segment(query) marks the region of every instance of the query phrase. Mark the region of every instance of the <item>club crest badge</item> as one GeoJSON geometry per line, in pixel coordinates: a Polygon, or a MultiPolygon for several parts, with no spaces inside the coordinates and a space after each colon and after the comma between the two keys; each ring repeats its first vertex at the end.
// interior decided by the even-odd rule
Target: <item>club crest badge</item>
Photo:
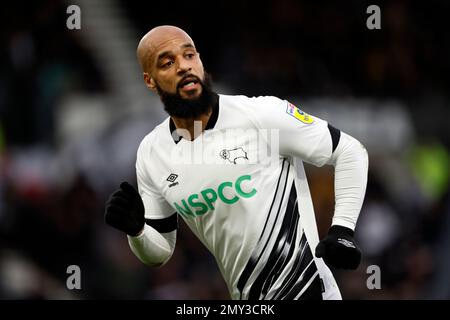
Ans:
{"type": "Polygon", "coordinates": [[[248,160],[247,153],[242,147],[237,147],[239,148],[229,149],[231,150],[224,149],[220,151],[220,157],[225,160],[228,160],[230,163],[237,164],[238,159],[244,159],[248,160]]]}

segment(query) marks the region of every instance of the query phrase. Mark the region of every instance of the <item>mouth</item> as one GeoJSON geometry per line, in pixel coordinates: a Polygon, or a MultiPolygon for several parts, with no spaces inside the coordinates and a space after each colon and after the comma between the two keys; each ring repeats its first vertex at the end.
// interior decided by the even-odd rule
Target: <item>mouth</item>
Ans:
{"type": "Polygon", "coordinates": [[[185,79],[181,80],[179,84],[178,83],[178,88],[182,90],[183,91],[189,91],[193,90],[198,89],[200,85],[199,82],[200,82],[198,78],[194,76],[189,76],[191,77],[186,77],[185,79]]]}

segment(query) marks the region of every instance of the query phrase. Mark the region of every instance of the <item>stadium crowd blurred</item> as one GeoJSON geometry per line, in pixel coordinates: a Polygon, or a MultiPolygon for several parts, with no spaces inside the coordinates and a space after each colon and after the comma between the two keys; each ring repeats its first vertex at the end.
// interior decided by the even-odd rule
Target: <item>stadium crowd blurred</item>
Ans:
{"type": "MultiPolygon", "coordinates": [[[[355,271],[335,271],[344,299],[450,299],[450,269],[449,131],[450,37],[445,25],[449,4],[444,1],[419,2],[401,1],[378,2],[382,13],[382,30],[366,29],[368,1],[325,1],[320,3],[290,0],[268,1],[218,1],[212,9],[205,3],[179,3],[167,10],[165,2],[131,2],[122,0],[110,2],[134,28],[136,40],[155,25],[174,24],[186,29],[192,36],[215,83],[229,93],[251,95],[273,95],[302,102],[305,111],[316,115],[314,107],[306,102],[326,97],[332,109],[334,101],[353,101],[352,107],[342,115],[350,126],[359,101],[367,101],[375,107],[391,100],[398,101],[407,117],[412,132],[395,148],[383,148],[397,138],[374,134],[367,146],[370,158],[369,183],[356,234],[364,254],[363,264],[355,271]],[[379,265],[381,272],[381,290],[369,290],[366,285],[368,265],[379,265]]],[[[82,36],[88,27],[70,31],[66,26],[68,1],[29,1],[25,10],[20,3],[8,2],[1,10],[0,54],[0,299],[228,299],[228,293],[212,257],[181,221],[176,250],[170,262],[162,268],[147,268],[131,253],[124,235],[105,225],[103,215],[105,200],[122,179],[135,182],[134,161],[138,143],[161,119],[151,114],[130,114],[119,121],[110,121],[103,129],[71,139],[61,139],[60,109],[70,96],[96,97],[106,105],[106,111],[112,113],[128,105],[110,98],[114,93],[98,57],[82,36]],[[69,265],[81,266],[82,290],[66,290],[67,269],[69,265]]],[[[321,235],[328,229],[334,203],[332,169],[308,167],[308,173],[321,235]]],[[[149,110],[161,107],[154,100],[149,99],[149,110]]],[[[385,120],[381,112],[368,122],[385,120]]],[[[388,131],[393,122],[379,125],[388,131]]],[[[340,110],[327,110],[332,114],[339,114],[340,110]]]]}

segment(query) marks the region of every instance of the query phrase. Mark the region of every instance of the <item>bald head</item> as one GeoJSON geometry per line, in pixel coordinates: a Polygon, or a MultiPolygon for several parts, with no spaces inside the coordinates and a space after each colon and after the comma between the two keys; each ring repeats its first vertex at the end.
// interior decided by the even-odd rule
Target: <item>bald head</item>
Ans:
{"type": "Polygon", "coordinates": [[[153,63],[155,63],[157,58],[155,55],[158,50],[165,45],[166,45],[173,41],[180,40],[190,44],[194,46],[194,43],[190,36],[183,30],[177,27],[168,25],[159,26],[152,29],[145,35],[142,38],[139,43],[137,50],[137,57],[143,71],[146,72],[150,72],[152,68],[153,63]]]}

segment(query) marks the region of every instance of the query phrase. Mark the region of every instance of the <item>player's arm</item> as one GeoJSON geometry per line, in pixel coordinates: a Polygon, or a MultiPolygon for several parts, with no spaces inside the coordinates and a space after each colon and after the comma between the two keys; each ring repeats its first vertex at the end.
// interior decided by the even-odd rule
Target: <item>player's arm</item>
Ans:
{"type": "Polygon", "coordinates": [[[169,260],[173,253],[176,242],[177,216],[174,214],[167,218],[157,219],[145,219],[145,207],[140,195],[136,189],[126,181],[120,184],[120,189],[115,191],[107,201],[105,211],[105,222],[111,226],[126,233],[128,238],[128,242],[133,253],[145,264],[151,266],[162,266],[169,260]]]}
{"type": "Polygon", "coordinates": [[[367,181],[368,167],[368,157],[367,152],[363,145],[353,137],[333,127],[325,121],[311,115],[312,123],[301,123],[297,126],[292,127],[288,126],[280,130],[280,153],[301,158],[305,161],[319,167],[326,164],[334,166],[335,170],[334,180],[335,196],[335,209],[332,222],[332,230],[345,231],[352,236],[358,219],[365,195],[367,181]]]}
{"type": "Polygon", "coordinates": [[[169,260],[173,253],[176,243],[177,215],[161,195],[155,189],[151,181],[144,168],[141,154],[145,148],[141,145],[138,151],[138,158],[136,164],[137,179],[139,192],[130,184],[125,182],[120,185],[120,189],[114,192],[108,200],[106,205],[105,216],[106,223],[126,233],[128,237],[128,243],[133,253],[145,264],[151,266],[162,266],[169,260]]]}
{"type": "Polygon", "coordinates": [[[171,217],[160,219],[147,219],[143,229],[137,236],[132,236],[128,235],[128,239],[129,245],[133,253],[145,264],[151,266],[162,266],[169,260],[173,253],[176,243],[176,232],[177,216],[175,212],[171,217]]]}
{"type": "Polygon", "coordinates": [[[352,238],[365,195],[368,169],[368,156],[366,150],[359,141],[347,134],[335,128],[319,118],[306,114],[286,101],[275,98],[266,98],[270,103],[262,103],[263,107],[258,118],[262,127],[279,129],[279,150],[282,155],[298,157],[307,162],[319,167],[328,164],[335,166],[335,211],[333,216],[332,225],[326,238],[321,241],[316,251],[316,256],[324,258],[325,262],[339,268],[346,268],[355,269],[359,264],[362,254],[352,238]]]}
{"type": "Polygon", "coordinates": [[[326,164],[335,166],[335,176],[334,180],[335,190],[335,210],[332,223],[332,226],[336,225],[345,227],[354,230],[363,202],[366,190],[368,169],[368,155],[366,150],[360,142],[351,136],[329,125],[328,126],[332,140],[332,154],[326,164]]]}
{"type": "Polygon", "coordinates": [[[315,251],[315,255],[320,258],[323,258],[326,263],[337,268],[348,269],[356,269],[360,263],[362,254],[354,239],[354,231],[356,224],[363,202],[366,189],[368,169],[368,156],[366,150],[359,141],[347,134],[336,129],[330,125],[328,126],[332,140],[332,154],[330,158],[326,163],[335,166],[335,176],[334,180],[335,192],[335,209],[331,226],[326,237],[320,241],[315,251]]]}

